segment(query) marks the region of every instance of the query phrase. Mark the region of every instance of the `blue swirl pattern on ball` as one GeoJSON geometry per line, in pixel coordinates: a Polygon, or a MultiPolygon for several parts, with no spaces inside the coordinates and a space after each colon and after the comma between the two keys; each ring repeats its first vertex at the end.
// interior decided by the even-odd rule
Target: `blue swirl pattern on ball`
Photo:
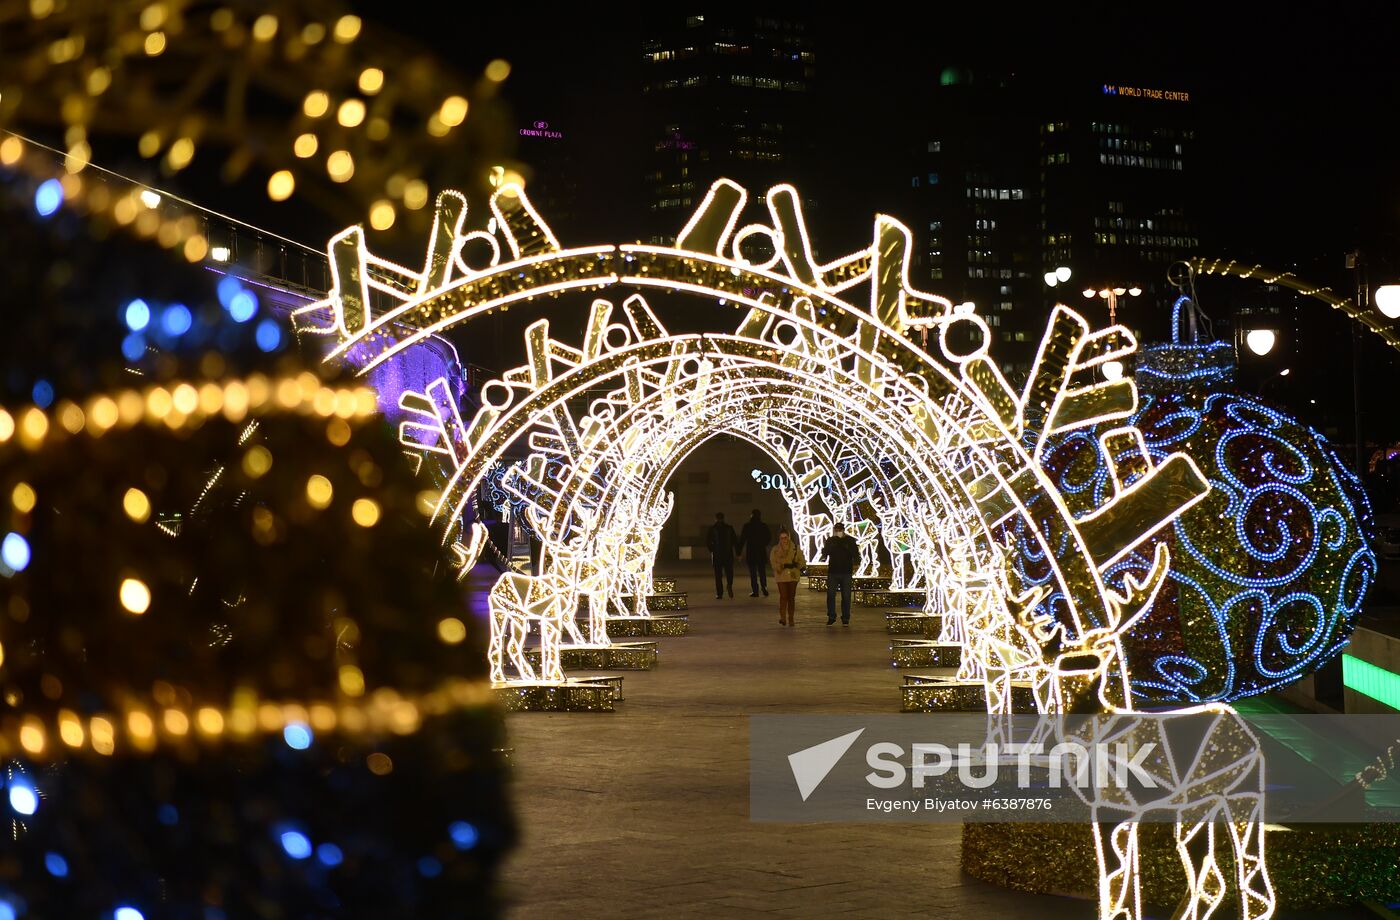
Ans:
{"type": "MultiPolygon", "coordinates": [[[[1193,457],[1212,483],[1211,495],[1176,521],[1167,537],[1172,553],[1172,573],[1150,612],[1128,636],[1125,648],[1140,703],[1188,703],[1245,698],[1294,682],[1338,654],[1347,641],[1377,568],[1369,543],[1370,505],[1357,479],[1341,463],[1320,434],[1278,410],[1239,392],[1190,390],[1145,394],[1134,418],[1155,461],[1179,450],[1193,457]]],[[[1110,498],[1108,472],[1093,432],[1075,432],[1057,441],[1045,462],[1078,514],[1100,506],[1110,498]]],[[[1044,553],[1026,533],[1020,533],[1015,567],[1028,585],[1050,581],[1044,553]]],[[[1108,584],[1121,589],[1125,574],[1146,572],[1149,557],[1139,551],[1108,571],[1108,584]]],[[[1050,617],[1062,613],[1063,598],[1052,594],[1040,612],[1050,617]]]]}

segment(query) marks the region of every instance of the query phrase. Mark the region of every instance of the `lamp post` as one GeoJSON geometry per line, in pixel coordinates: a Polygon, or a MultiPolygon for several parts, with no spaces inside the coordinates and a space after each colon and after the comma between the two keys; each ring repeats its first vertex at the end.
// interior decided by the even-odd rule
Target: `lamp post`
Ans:
{"type": "Polygon", "coordinates": [[[1047,286],[1053,288],[1062,283],[1068,282],[1072,276],[1072,270],[1066,266],[1060,266],[1045,273],[1043,279],[1047,286]]]}
{"type": "Polygon", "coordinates": [[[1086,288],[1082,294],[1087,298],[1092,298],[1096,296],[1108,302],[1110,325],[1116,323],[1116,310],[1119,297],[1124,296],[1139,297],[1142,293],[1142,289],[1136,285],[1129,287],[1106,287],[1096,291],[1092,288],[1086,288]]]}
{"type": "MultiPolygon", "coordinates": [[[[1355,471],[1358,478],[1363,478],[1365,473],[1365,447],[1362,432],[1362,422],[1363,414],[1361,404],[1362,383],[1361,378],[1361,352],[1360,329],[1354,322],[1351,327],[1353,404],[1355,452],[1355,471]]],[[[1369,301],[1365,271],[1365,262],[1363,254],[1358,250],[1346,255],[1346,267],[1354,269],[1356,286],[1356,303],[1359,309],[1364,310],[1369,301]]]]}
{"type": "MultiPolygon", "coordinates": [[[[1387,284],[1377,286],[1372,294],[1366,272],[1365,255],[1359,250],[1346,254],[1346,267],[1355,270],[1356,296],[1355,303],[1358,311],[1364,314],[1372,303],[1372,296],[1377,311],[1390,320],[1400,318],[1400,284],[1387,284]]],[[[1362,429],[1363,413],[1361,403],[1362,381],[1360,324],[1354,322],[1351,327],[1352,335],[1352,351],[1354,434],[1356,443],[1355,456],[1356,474],[1360,477],[1364,475],[1367,467],[1362,429]]]]}

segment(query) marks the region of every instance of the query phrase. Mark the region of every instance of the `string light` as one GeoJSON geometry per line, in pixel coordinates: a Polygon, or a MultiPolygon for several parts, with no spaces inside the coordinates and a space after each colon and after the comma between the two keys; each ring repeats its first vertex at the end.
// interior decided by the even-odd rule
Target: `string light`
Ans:
{"type": "MultiPolygon", "coordinates": [[[[278,409],[272,394],[289,385],[293,394],[285,409],[311,412],[319,402],[345,409],[347,418],[363,418],[376,414],[375,393],[367,387],[330,387],[317,383],[305,388],[306,377],[272,380],[260,374],[241,380],[229,380],[221,385],[221,398],[200,397],[198,388],[187,382],[152,386],[144,390],[126,390],[112,396],[96,397],[82,432],[127,428],[142,424],[181,428],[199,426],[205,419],[221,414],[231,421],[241,421],[248,414],[260,415],[278,409]],[[180,394],[187,412],[176,406],[174,393],[180,394]]],[[[19,412],[17,425],[15,413],[0,408],[0,443],[13,440],[33,452],[64,438],[78,435],[81,431],[65,429],[61,420],[67,405],[50,414],[34,405],[19,412]]]]}

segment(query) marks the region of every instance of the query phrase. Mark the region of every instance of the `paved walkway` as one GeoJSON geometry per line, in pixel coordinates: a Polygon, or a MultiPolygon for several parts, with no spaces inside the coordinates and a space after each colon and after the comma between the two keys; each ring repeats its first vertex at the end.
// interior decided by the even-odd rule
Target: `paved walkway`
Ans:
{"type": "Polygon", "coordinates": [[[690,636],[660,640],[661,665],[653,672],[628,673],[624,681],[625,701],[613,715],[517,713],[508,722],[516,767],[515,798],[522,829],[522,843],[507,866],[505,881],[517,918],[859,917],[1090,918],[1094,912],[1088,902],[1017,894],[962,876],[958,868],[959,825],[761,824],[748,821],[748,715],[760,713],[897,713],[899,674],[890,667],[883,611],[855,607],[852,626],[825,626],[824,596],[798,588],[798,627],[783,630],[776,622],[776,596],[750,600],[746,576],[736,583],[736,599],[716,601],[708,577],[691,570],[679,587],[690,592],[690,636]]]}

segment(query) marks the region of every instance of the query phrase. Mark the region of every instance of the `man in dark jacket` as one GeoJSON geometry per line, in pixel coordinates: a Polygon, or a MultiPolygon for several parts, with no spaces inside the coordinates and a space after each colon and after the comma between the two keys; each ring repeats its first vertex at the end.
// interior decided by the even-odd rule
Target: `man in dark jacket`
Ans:
{"type": "Polygon", "coordinates": [[[845,534],[845,524],[838,521],[833,526],[833,533],[826,541],[821,554],[826,559],[828,567],[827,582],[827,625],[834,625],[836,618],[835,596],[839,587],[842,601],[841,611],[843,625],[849,625],[851,609],[852,576],[860,560],[860,550],[855,540],[845,534]]]}
{"type": "Polygon", "coordinates": [[[771,531],[761,519],[761,511],[754,508],[750,521],[745,524],[739,539],[739,551],[743,553],[750,574],[752,589],[750,597],[757,597],[761,588],[763,596],[768,596],[766,574],[771,531]]]}
{"type": "Polygon", "coordinates": [[[716,513],[715,522],[708,531],[707,542],[715,574],[716,598],[722,598],[727,587],[728,597],[733,597],[734,560],[737,555],[737,535],[732,526],[725,522],[723,513],[716,513]]]}

